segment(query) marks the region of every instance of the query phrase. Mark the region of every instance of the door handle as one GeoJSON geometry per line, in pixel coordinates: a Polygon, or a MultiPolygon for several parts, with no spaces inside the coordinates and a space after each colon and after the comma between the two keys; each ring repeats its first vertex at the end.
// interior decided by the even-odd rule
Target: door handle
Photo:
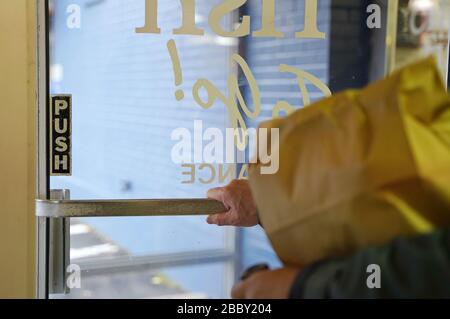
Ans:
{"type": "Polygon", "coordinates": [[[150,216],[184,216],[207,215],[223,212],[227,210],[222,203],[214,200],[206,199],[179,199],[161,200],[100,200],[96,201],[84,200],[36,200],[36,216],[40,217],[57,218],[88,217],[127,217],[150,216]]]}

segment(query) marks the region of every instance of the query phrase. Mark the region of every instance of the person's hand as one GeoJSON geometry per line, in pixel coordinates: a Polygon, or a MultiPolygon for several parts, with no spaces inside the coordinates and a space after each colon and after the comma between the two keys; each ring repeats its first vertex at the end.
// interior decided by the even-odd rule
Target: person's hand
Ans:
{"type": "Polygon", "coordinates": [[[207,220],[208,224],[213,224],[221,226],[229,226],[250,227],[258,225],[259,221],[257,208],[252,195],[248,181],[244,180],[233,180],[230,184],[225,187],[216,188],[209,190],[207,194],[208,198],[221,201],[227,210],[223,212],[209,216],[207,220]]]}
{"type": "Polygon", "coordinates": [[[300,271],[301,270],[297,268],[286,267],[284,268],[272,271],[268,270],[264,271],[260,271],[253,274],[247,279],[238,283],[233,287],[231,295],[233,299],[285,299],[289,298],[289,294],[293,284],[300,271]]]}

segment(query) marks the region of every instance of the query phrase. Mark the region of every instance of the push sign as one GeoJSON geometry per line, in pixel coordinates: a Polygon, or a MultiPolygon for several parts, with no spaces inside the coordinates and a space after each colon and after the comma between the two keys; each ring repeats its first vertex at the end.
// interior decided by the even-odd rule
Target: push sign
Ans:
{"type": "Polygon", "coordinates": [[[71,176],[71,164],[72,166],[71,157],[71,121],[72,95],[52,95],[50,101],[50,176],[71,176]]]}

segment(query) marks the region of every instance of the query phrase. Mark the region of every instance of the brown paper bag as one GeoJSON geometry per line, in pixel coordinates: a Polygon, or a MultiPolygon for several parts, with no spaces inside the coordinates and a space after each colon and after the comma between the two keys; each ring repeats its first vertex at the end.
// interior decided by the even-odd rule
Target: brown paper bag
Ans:
{"type": "Polygon", "coordinates": [[[326,258],[348,254],[366,246],[386,243],[399,235],[411,235],[429,232],[437,227],[450,225],[450,100],[434,59],[430,58],[400,70],[388,78],[359,91],[347,91],[300,110],[286,118],[264,123],[262,127],[280,129],[280,169],[275,175],[261,175],[260,164],[252,165],[249,170],[250,184],[260,212],[261,221],[277,253],[284,262],[301,266],[326,258]]]}

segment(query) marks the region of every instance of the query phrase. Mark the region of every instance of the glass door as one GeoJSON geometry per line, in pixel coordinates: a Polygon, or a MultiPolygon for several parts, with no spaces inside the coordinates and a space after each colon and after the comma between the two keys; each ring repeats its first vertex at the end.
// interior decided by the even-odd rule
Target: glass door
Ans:
{"type": "Polygon", "coordinates": [[[39,0],[40,39],[39,74],[39,153],[39,200],[36,205],[39,221],[39,296],[57,298],[227,298],[234,282],[247,267],[263,262],[277,268],[281,265],[262,229],[217,228],[206,224],[204,215],[223,211],[221,203],[205,200],[207,189],[225,185],[234,178],[246,178],[247,168],[254,155],[254,145],[242,135],[267,119],[285,115],[314,101],[347,88],[359,88],[384,76],[396,64],[394,59],[398,2],[379,0],[371,12],[367,3],[321,0],[259,0],[237,1],[208,0],[39,0]],[[65,127],[68,133],[66,147],[57,139],[65,127]],[[70,117],[66,128],[56,115],[65,114],[70,117]],[[67,151],[56,155],[53,149],[67,151]]]}

